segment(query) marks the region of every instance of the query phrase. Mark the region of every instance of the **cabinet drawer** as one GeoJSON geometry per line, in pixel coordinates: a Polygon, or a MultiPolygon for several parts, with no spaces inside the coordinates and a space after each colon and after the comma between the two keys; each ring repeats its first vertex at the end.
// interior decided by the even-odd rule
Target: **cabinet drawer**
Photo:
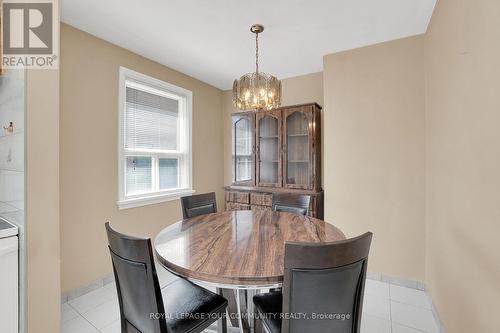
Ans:
{"type": "Polygon", "coordinates": [[[226,202],[226,211],[244,210],[249,210],[250,208],[250,206],[245,204],[241,204],[232,202],[226,202]]]}
{"type": "Polygon", "coordinates": [[[250,193],[250,203],[253,205],[268,206],[272,206],[272,194],[264,193],[250,193]]]}
{"type": "Polygon", "coordinates": [[[249,193],[243,192],[230,191],[226,191],[225,196],[226,201],[229,202],[241,203],[245,204],[249,204],[249,193]]]}
{"type": "Polygon", "coordinates": [[[270,206],[251,205],[251,210],[255,212],[268,212],[272,211],[270,206]]]}

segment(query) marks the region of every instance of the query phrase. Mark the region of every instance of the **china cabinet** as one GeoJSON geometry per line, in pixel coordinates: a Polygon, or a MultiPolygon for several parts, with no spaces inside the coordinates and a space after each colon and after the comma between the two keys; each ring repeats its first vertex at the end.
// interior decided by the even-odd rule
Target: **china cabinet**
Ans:
{"type": "Polygon", "coordinates": [[[283,107],[270,111],[246,112],[232,114],[232,166],[233,180],[232,185],[225,187],[226,210],[271,209],[272,199],[272,193],[283,192],[311,195],[311,216],[323,218],[323,192],[321,188],[321,145],[320,106],[314,103],[283,107]]]}

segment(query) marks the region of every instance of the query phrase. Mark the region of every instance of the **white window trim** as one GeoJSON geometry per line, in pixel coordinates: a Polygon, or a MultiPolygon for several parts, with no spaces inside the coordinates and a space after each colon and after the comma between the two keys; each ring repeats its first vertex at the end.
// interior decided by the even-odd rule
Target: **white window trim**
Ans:
{"type": "MultiPolygon", "coordinates": [[[[165,82],[131,70],[124,67],[120,67],[119,72],[118,121],[118,199],[117,204],[119,209],[125,209],[137,207],[169,201],[176,200],[183,196],[191,194],[195,192],[192,186],[192,92],[188,90],[165,82]],[[125,197],[125,184],[126,180],[125,167],[125,162],[126,150],[124,146],[124,121],[126,101],[126,81],[155,87],[159,92],[168,95],[168,91],[186,98],[186,119],[185,130],[188,132],[186,145],[190,151],[184,156],[187,160],[185,165],[188,167],[186,180],[189,185],[184,188],[167,190],[151,193],[125,197]]],[[[145,149],[140,153],[146,156],[150,154],[171,155],[179,156],[177,152],[170,152],[150,150],[145,149]]]]}

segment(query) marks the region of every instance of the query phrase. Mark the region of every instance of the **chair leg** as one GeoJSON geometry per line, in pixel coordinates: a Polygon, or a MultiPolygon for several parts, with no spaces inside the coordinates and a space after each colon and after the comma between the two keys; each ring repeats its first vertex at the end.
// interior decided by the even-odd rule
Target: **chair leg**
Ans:
{"type": "MultiPolygon", "coordinates": [[[[225,311],[223,316],[217,321],[217,333],[227,333],[227,318],[226,316],[227,312],[225,311]]],[[[222,289],[218,288],[217,289],[217,293],[222,296],[223,296],[223,294],[222,289]]]]}

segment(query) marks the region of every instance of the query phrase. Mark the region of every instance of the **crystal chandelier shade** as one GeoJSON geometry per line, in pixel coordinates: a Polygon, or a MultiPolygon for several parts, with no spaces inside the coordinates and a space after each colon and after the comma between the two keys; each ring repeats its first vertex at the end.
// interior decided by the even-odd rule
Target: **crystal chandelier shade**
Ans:
{"type": "Polygon", "coordinates": [[[274,76],[259,71],[258,56],[258,34],[264,30],[264,27],[260,25],[253,25],[250,30],[256,35],[256,71],[252,73],[248,73],[242,76],[239,80],[235,80],[233,84],[233,105],[240,110],[271,110],[280,106],[281,104],[281,81],[274,76]]]}

